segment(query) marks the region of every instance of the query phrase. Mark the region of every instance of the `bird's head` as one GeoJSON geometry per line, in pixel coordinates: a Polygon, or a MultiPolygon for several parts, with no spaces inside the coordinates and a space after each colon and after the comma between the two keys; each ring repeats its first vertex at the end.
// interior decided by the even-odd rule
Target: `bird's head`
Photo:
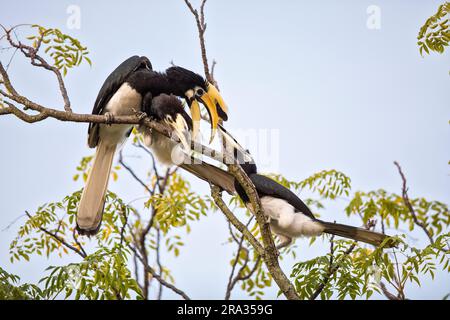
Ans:
{"type": "Polygon", "coordinates": [[[184,95],[191,110],[192,119],[194,123],[193,136],[194,140],[199,130],[199,122],[201,118],[199,102],[205,106],[209,114],[211,125],[211,138],[210,142],[213,140],[220,120],[226,121],[228,118],[228,108],[216,87],[201,76],[191,71],[181,67],[177,66],[167,69],[166,73],[169,80],[176,88],[177,95],[184,95]]]}
{"type": "MultiPolygon", "coordinates": [[[[152,65],[150,61],[147,57],[143,56],[142,56],[138,58],[140,59],[139,60],[137,64],[136,62],[136,66],[134,70],[135,71],[142,69],[145,69],[152,70],[152,65]]],[[[138,56],[135,56],[129,59],[135,58],[138,56]]]]}

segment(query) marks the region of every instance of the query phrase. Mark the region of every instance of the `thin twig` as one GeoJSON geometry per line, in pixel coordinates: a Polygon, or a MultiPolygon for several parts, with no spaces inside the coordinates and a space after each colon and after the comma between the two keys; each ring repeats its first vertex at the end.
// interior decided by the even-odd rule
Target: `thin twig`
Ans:
{"type": "MultiPolygon", "coordinates": [[[[226,292],[225,296],[225,300],[229,300],[231,293],[232,290],[234,286],[237,281],[234,281],[234,273],[237,265],[239,261],[240,253],[243,248],[243,244],[245,237],[246,236],[242,235],[239,241],[238,245],[238,249],[236,255],[230,274],[226,292]]],[[[248,229],[248,227],[253,217],[251,217],[247,223],[245,227],[248,229]]],[[[243,266],[244,267],[247,265],[248,261],[248,249],[247,252],[246,261],[243,266]]]]}
{"type": "Polygon", "coordinates": [[[36,47],[27,46],[19,41],[15,42],[11,37],[11,32],[16,31],[17,25],[9,29],[5,29],[2,25],[6,35],[6,38],[11,46],[21,51],[26,57],[30,59],[32,65],[43,68],[54,73],[57,79],[61,95],[64,101],[64,110],[69,113],[72,112],[67,90],[61,73],[59,69],[51,65],[42,57],[38,54],[41,44],[43,40],[43,36],[40,37],[37,42],[36,47]]]}
{"type": "MultiPolygon", "coordinates": [[[[50,236],[59,243],[63,245],[69,249],[73,251],[79,255],[83,258],[86,258],[87,255],[86,254],[84,251],[80,250],[75,247],[71,245],[67,242],[61,237],[56,234],[53,233],[42,227],[39,227],[39,230],[50,236]]],[[[27,212],[25,212],[27,216],[31,219],[33,217],[27,212]]]]}
{"type": "Polygon", "coordinates": [[[209,82],[214,83],[214,81],[210,74],[208,61],[206,51],[205,39],[204,36],[207,26],[205,22],[204,9],[207,0],[202,0],[200,7],[200,14],[192,5],[189,0],[184,0],[191,13],[192,13],[196,21],[198,32],[200,44],[201,53],[204,69],[205,77],[209,82]]]}
{"type": "Polygon", "coordinates": [[[152,190],[140,179],[131,167],[126,164],[123,160],[123,154],[122,149],[119,153],[119,162],[132,176],[140,185],[144,187],[145,190],[152,194],[152,190]]]}
{"type": "Polygon", "coordinates": [[[136,256],[141,262],[143,265],[146,272],[151,274],[153,278],[154,278],[164,286],[168,288],[185,299],[186,300],[190,300],[190,299],[185,292],[164,280],[153,268],[149,266],[147,262],[139,255],[137,251],[133,246],[129,245],[130,250],[132,250],[136,256]]]}
{"type": "MultiPolygon", "coordinates": [[[[333,276],[339,269],[341,265],[340,263],[334,263],[334,258],[330,258],[330,264],[329,269],[327,274],[324,278],[310,297],[309,300],[314,300],[318,297],[328,284],[333,276]]],[[[343,259],[351,254],[357,245],[357,241],[354,241],[346,251],[342,255],[341,259],[343,259]]],[[[369,230],[375,226],[375,221],[369,220],[365,226],[366,229],[369,230]]],[[[331,243],[330,248],[331,257],[333,257],[334,251],[334,245],[331,243]]],[[[333,236],[331,240],[335,240],[333,236]]]]}
{"type": "Polygon", "coordinates": [[[403,200],[411,215],[415,224],[421,228],[422,228],[425,233],[429,239],[430,243],[434,245],[434,241],[433,238],[426,225],[422,222],[418,220],[417,215],[411,203],[408,195],[408,191],[406,178],[403,172],[402,171],[401,167],[397,161],[394,161],[394,164],[397,168],[402,180],[402,196],[403,200]]]}

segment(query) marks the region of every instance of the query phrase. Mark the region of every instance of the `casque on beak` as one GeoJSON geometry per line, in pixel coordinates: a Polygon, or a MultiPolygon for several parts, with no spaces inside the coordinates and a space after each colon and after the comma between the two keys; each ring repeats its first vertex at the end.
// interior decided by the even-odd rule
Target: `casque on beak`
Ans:
{"type": "Polygon", "coordinates": [[[227,107],[223,99],[217,89],[212,84],[206,83],[207,91],[206,91],[200,87],[196,87],[185,92],[190,109],[193,122],[192,139],[195,140],[200,130],[200,126],[201,114],[199,102],[201,102],[207,109],[211,125],[211,132],[210,143],[212,142],[217,131],[218,125],[220,120],[226,121],[228,119],[227,112],[227,107]]]}
{"type": "Polygon", "coordinates": [[[218,90],[212,84],[208,83],[207,86],[207,93],[201,90],[202,94],[200,95],[196,95],[196,99],[197,99],[204,104],[208,112],[210,118],[211,126],[211,132],[210,143],[212,142],[215,136],[217,129],[219,121],[220,120],[226,121],[228,119],[227,112],[228,110],[226,105],[218,90]]]}

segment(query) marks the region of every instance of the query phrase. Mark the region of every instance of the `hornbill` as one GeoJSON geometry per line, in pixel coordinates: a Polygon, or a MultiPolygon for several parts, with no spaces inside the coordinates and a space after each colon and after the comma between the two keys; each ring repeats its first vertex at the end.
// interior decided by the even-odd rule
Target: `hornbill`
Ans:
{"type": "MultiPolygon", "coordinates": [[[[153,120],[170,126],[174,131],[185,149],[191,149],[188,143],[189,135],[193,127],[193,121],[185,111],[181,102],[176,96],[172,95],[162,94],[153,98],[150,93],[147,93],[143,101],[143,111],[153,120]]],[[[180,145],[175,141],[162,134],[143,125],[137,129],[144,135],[144,144],[153,151],[153,154],[160,164],[169,166],[174,165],[178,165],[185,161],[185,154],[180,145]]]]}
{"type": "MultiPolygon", "coordinates": [[[[143,125],[139,126],[138,130],[143,134],[144,145],[150,149],[158,162],[163,165],[170,166],[174,165],[178,166],[201,179],[218,186],[232,195],[235,191],[233,177],[229,173],[199,159],[189,155],[190,146],[188,142],[190,137],[189,136],[193,126],[193,121],[185,111],[181,102],[178,98],[172,95],[162,94],[154,98],[148,92],[143,101],[143,111],[152,119],[158,122],[170,125],[184,147],[184,150],[178,143],[164,135],[143,125]]],[[[244,149],[239,144],[224,128],[219,125],[219,128],[227,142],[232,140],[234,148],[244,149]]],[[[247,155],[245,149],[243,154],[247,155]]]]}
{"type": "MultiPolygon", "coordinates": [[[[93,108],[92,114],[103,114],[111,119],[115,116],[133,115],[142,110],[142,100],[148,92],[155,97],[161,94],[172,94],[185,99],[190,107],[194,121],[198,123],[200,119],[199,101],[204,104],[210,116],[212,132],[212,139],[220,118],[227,121],[227,108],[223,100],[215,87],[198,74],[177,66],[171,67],[163,73],[153,71],[150,61],[147,57],[133,56],[123,62],[108,76],[99,92],[93,108]]],[[[97,148],[93,164],[80,200],[77,216],[77,228],[81,234],[94,234],[98,231],[102,218],[106,192],[111,168],[115,152],[131,133],[133,125],[123,124],[98,124],[90,123],[88,131],[88,145],[92,148],[97,148]]],[[[199,127],[194,128],[194,136],[199,127]]]]}
{"type": "MultiPolygon", "coordinates": [[[[271,226],[271,230],[280,237],[281,242],[278,248],[284,247],[290,244],[293,238],[304,236],[308,237],[321,235],[322,233],[326,233],[368,243],[373,245],[378,246],[389,236],[379,233],[356,227],[341,224],[326,222],[315,218],[313,214],[306,204],[290,190],[273,180],[257,173],[257,165],[253,162],[244,162],[240,164],[243,170],[248,176],[253,183],[258,194],[265,215],[269,220],[271,226]]],[[[234,183],[236,192],[246,205],[249,210],[254,213],[253,207],[243,187],[235,179],[234,183]]],[[[395,246],[394,241],[386,241],[385,247],[395,246]]]]}

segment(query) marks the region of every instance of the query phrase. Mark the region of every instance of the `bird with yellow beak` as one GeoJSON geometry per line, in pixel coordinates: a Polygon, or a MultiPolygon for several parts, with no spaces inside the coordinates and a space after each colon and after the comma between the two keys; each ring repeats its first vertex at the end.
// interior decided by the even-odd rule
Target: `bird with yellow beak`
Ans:
{"type": "Polygon", "coordinates": [[[211,130],[210,143],[212,142],[216,134],[220,121],[227,121],[228,117],[228,108],[216,87],[201,76],[189,70],[178,66],[174,66],[166,70],[166,76],[168,80],[168,86],[177,87],[178,93],[180,95],[184,95],[191,112],[192,122],[193,120],[192,138],[194,142],[200,130],[201,111],[199,103],[201,103],[205,106],[209,116],[211,125],[211,130]]]}

